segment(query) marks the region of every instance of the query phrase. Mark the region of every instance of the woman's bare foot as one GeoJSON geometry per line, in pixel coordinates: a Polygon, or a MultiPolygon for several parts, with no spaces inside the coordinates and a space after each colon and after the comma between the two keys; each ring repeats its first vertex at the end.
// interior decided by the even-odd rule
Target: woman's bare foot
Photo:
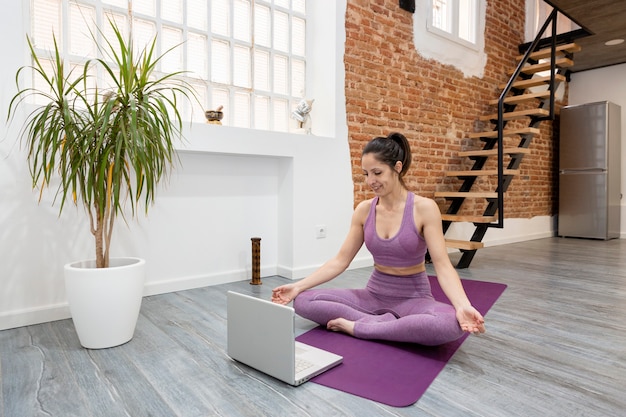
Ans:
{"type": "Polygon", "coordinates": [[[354,336],[354,332],[355,322],[342,318],[336,318],[338,319],[330,320],[327,324],[327,329],[334,331],[341,332],[354,336]]]}

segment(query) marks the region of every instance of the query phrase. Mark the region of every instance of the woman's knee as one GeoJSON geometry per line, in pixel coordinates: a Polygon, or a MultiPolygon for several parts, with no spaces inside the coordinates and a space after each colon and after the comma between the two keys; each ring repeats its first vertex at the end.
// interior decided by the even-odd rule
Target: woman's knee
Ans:
{"type": "Polygon", "coordinates": [[[301,293],[294,299],[293,304],[294,308],[297,313],[304,311],[306,311],[308,306],[311,302],[313,297],[313,291],[305,291],[301,293]]]}

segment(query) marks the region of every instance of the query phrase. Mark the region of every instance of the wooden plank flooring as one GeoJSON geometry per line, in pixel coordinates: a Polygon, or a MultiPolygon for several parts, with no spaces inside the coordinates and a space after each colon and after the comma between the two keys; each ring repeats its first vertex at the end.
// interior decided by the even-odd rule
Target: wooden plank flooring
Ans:
{"type": "MultiPolygon", "coordinates": [[[[268,298],[272,287],[287,280],[279,277],[263,278],[262,286],[252,286],[246,281],[144,298],[135,339],[117,349],[85,350],[80,347],[70,319],[0,332],[0,417],[71,416],[226,416],[534,416],[622,416],[626,406],[626,240],[597,241],[593,240],[550,238],[481,249],[468,269],[458,271],[464,278],[506,283],[509,287],[486,316],[487,334],[469,337],[417,404],[404,408],[393,408],[311,383],[294,388],[229,359],[226,353],[226,290],[233,289],[268,298]]],[[[348,271],[330,285],[346,287],[364,286],[371,268],[348,271]]],[[[303,319],[296,320],[299,333],[310,329],[313,324],[303,319]]]]}

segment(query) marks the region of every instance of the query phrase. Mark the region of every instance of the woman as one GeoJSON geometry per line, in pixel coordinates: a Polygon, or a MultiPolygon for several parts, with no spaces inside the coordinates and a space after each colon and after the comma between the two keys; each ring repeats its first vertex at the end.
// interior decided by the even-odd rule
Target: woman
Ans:
{"type": "Polygon", "coordinates": [[[418,343],[425,345],[438,345],[458,339],[466,332],[481,333],[485,331],[483,317],[471,304],[466,295],[457,272],[450,262],[445,245],[439,208],[433,200],[415,195],[407,190],[403,180],[411,162],[411,152],[407,139],[401,133],[393,133],[386,137],[373,138],[363,149],[362,168],[368,184],[375,194],[374,198],[360,203],[354,212],[348,234],[339,252],[311,275],[297,282],[273,288],[272,301],[283,305],[293,301],[295,310],[299,315],[325,326],[330,330],[344,332],[358,338],[418,343]],[[311,289],[335,278],[348,267],[364,242],[374,259],[374,269],[365,289],[311,289]],[[435,269],[439,283],[452,305],[434,301],[424,263],[427,248],[435,269]]]}

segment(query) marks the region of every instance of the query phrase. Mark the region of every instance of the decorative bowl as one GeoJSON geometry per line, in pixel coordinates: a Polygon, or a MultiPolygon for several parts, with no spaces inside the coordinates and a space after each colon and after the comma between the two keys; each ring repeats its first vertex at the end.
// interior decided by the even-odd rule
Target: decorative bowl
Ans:
{"type": "Polygon", "coordinates": [[[205,111],[205,116],[208,122],[212,122],[219,121],[223,118],[223,112],[221,111],[212,110],[209,110],[205,111]]]}

